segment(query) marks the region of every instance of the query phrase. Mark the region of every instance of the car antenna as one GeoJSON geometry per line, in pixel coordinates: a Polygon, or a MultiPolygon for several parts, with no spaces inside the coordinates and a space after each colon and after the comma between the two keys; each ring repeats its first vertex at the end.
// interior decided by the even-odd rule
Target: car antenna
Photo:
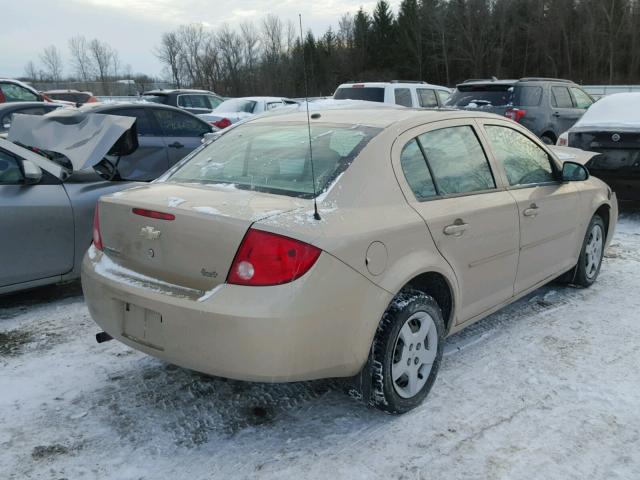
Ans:
{"type": "Polygon", "coordinates": [[[300,36],[300,41],[302,53],[304,75],[305,97],[307,121],[308,127],[309,149],[312,178],[314,201],[314,214],[313,216],[315,220],[321,220],[318,210],[317,201],[317,197],[314,166],[313,164],[312,141],[309,108],[308,90],[307,73],[303,35],[302,22],[301,14],[299,14],[300,36]]]}

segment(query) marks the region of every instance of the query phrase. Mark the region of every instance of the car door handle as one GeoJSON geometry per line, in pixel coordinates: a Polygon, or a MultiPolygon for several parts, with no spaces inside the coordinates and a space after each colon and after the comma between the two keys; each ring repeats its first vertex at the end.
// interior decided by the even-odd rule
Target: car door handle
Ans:
{"type": "Polygon", "coordinates": [[[535,217],[537,216],[539,212],[538,213],[539,208],[536,204],[532,204],[531,206],[523,211],[523,215],[527,217],[535,217]]]}
{"type": "Polygon", "coordinates": [[[443,232],[446,235],[459,237],[465,232],[468,226],[467,224],[458,219],[455,223],[444,227],[443,232]]]}
{"type": "Polygon", "coordinates": [[[561,116],[560,112],[557,112],[557,111],[553,113],[554,118],[555,117],[559,117],[561,116]]]}
{"type": "Polygon", "coordinates": [[[185,145],[176,141],[173,143],[168,145],[168,147],[173,148],[177,148],[177,149],[185,147],[183,146],[185,145]]]}

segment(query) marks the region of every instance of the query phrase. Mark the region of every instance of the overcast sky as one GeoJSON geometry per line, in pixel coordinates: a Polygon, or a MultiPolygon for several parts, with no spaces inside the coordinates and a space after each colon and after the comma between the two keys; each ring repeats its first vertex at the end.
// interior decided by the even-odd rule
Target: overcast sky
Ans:
{"type": "MultiPolygon", "coordinates": [[[[69,73],[67,46],[68,39],[77,35],[102,39],[118,50],[122,65],[131,65],[133,71],[157,75],[161,73],[161,67],[151,52],[153,47],[158,44],[162,33],[176,28],[182,24],[200,22],[214,28],[224,23],[235,26],[244,21],[253,20],[257,24],[268,13],[276,14],[286,21],[290,19],[297,22],[297,14],[302,13],[304,29],[310,28],[317,34],[324,33],[329,26],[337,27],[340,16],[348,12],[355,13],[360,6],[371,13],[375,5],[375,0],[305,0],[301,1],[283,0],[241,0],[231,1],[209,0],[16,0],[6,1],[2,0],[0,8],[2,23],[0,30],[0,76],[16,77],[24,74],[24,67],[29,60],[39,63],[39,54],[45,46],[54,44],[63,52],[65,63],[64,75],[69,73]]],[[[391,0],[391,4],[395,11],[400,0],[391,0]]]]}

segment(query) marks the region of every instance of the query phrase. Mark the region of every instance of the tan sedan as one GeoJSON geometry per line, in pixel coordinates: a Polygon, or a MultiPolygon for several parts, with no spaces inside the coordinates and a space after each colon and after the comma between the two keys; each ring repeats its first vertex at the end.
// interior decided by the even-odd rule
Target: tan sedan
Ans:
{"type": "Polygon", "coordinates": [[[311,143],[304,112],[257,118],[229,131],[182,162],[155,183],[102,198],[96,213],[93,245],[83,261],[83,287],[91,315],[110,337],[163,360],[213,375],[253,381],[283,382],[328,377],[353,377],[354,388],[368,404],[399,414],[419,405],[433,385],[442,357],[443,339],[556,278],[585,287],[594,282],[617,219],[617,200],[609,188],[578,163],[562,162],[530,132],[508,119],[480,113],[351,108],[321,111],[311,116],[311,143]]]}

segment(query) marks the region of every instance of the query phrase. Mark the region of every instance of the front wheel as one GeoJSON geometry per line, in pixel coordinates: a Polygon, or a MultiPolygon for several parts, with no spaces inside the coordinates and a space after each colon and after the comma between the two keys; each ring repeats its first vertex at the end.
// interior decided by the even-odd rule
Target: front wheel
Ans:
{"type": "Polygon", "coordinates": [[[599,215],[595,215],[591,220],[584,239],[578,263],[575,268],[572,283],[580,286],[587,287],[591,286],[595,281],[599,273],[603,257],[606,236],[605,231],[604,221],[599,215]]]}
{"type": "Polygon", "coordinates": [[[442,358],[444,333],[444,323],[441,310],[433,298],[418,291],[407,291],[399,294],[387,309],[379,325],[371,350],[371,357],[361,374],[362,381],[367,384],[365,390],[370,404],[388,413],[404,413],[416,407],[424,400],[435,381],[442,358]]]}

